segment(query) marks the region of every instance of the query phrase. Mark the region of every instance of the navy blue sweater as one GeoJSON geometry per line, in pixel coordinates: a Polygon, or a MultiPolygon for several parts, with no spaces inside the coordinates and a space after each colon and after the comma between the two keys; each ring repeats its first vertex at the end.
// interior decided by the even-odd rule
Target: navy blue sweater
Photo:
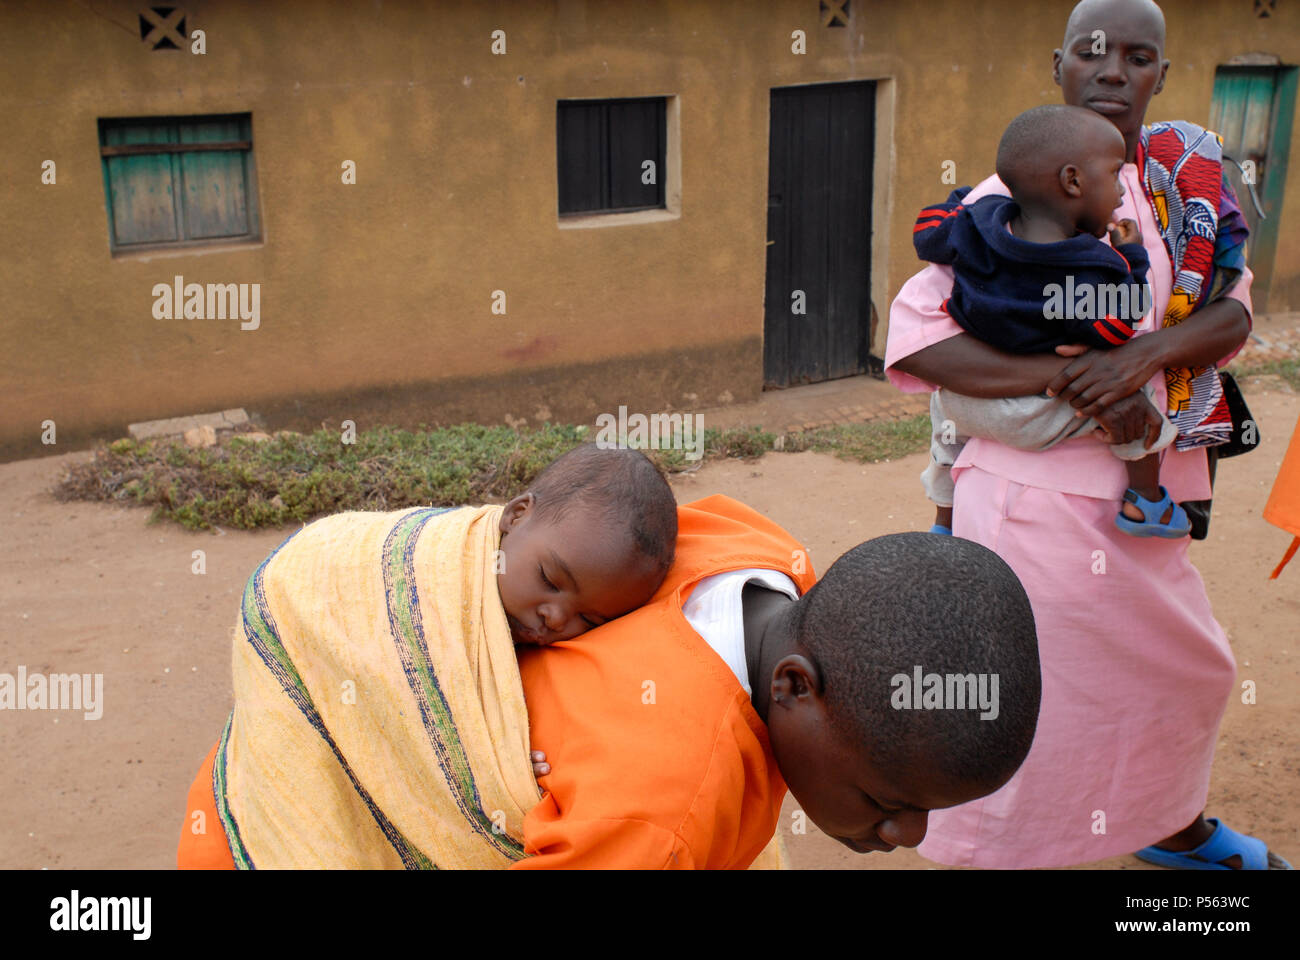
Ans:
{"type": "Polygon", "coordinates": [[[1015,353],[1049,352],[1059,345],[1081,343],[1105,349],[1127,342],[1150,303],[1145,281],[1150,262],[1142,244],[1124,244],[1115,249],[1086,233],[1056,243],[1032,243],[1014,236],[1005,225],[1019,213],[1017,203],[1005,196],[987,196],[966,207],[959,202],[971,188],[954,191],[947,202],[923,209],[914,229],[914,244],[921,259],[954,267],[953,293],[943,308],[967,331],[996,348],[1015,353]]]}

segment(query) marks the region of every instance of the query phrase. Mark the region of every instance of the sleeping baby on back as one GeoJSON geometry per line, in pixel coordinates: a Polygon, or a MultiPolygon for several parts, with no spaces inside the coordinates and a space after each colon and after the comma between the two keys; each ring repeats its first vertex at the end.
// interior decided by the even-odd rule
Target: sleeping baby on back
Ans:
{"type": "Polygon", "coordinates": [[[570,640],[651,600],[673,563],[677,533],[677,505],[663,474],[643,453],[588,444],[567,452],[542,471],[526,492],[503,505],[336,514],[305,525],[260,564],[247,583],[234,637],[234,711],[189,795],[191,811],[211,808],[223,831],[182,832],[181,866],[338,867],[494,867],[521,858],[522,818],[541,796],[535,778],[549,769],[529,754],[529,722],[514,646],[570,640]]]}

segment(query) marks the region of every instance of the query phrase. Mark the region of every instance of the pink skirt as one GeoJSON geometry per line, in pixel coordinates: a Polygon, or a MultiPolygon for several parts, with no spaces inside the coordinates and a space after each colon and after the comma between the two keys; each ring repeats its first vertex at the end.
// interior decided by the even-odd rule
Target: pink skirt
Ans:
{"type": "Polygon", "coordinates": [[[1002,789],[981,800],[933,813],[919,854],[939,863],[987,868],[1055,867],[1091,862],[1139,849],[1187,827],[1204,807],[1218,727],[1236,682],[1236,665],[1224,632],[1214,619],[1204,585],[1188,556],[1189,539],[1132,538],[1113,524],[1119,502],[1065,494],[1019,484],[971,467],[956,467],[955,534],[993,549],[1020,576],[1035,614],[1043,678],[1042,701],[1035,740],[1023,766],[1002,789]]]}

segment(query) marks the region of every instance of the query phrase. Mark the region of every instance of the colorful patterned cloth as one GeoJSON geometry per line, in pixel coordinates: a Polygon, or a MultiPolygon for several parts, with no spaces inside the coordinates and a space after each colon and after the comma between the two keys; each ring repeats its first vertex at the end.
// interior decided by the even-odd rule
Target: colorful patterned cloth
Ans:
{"type": "Polygon", "coordinates": [[[392,513],[345,513],[315,521],[292,536],[259,566],[246,587],[233,649],[234,710],[216,752],[212,780],[216,807],[236,866],[243,868],[501,868],[523,857],[523,816],[541,798],[530,763],[528,719],[515,651],[495,580],[501,506],[451,509],[420,508],[392,513]]]}
{"type": "MultiPolygon", "coordinates": [[[[1189,122],[1159,122],[1143,128],[1136,160],[1138,168],[1145,171],[1145,184],[1174,272],[1173,290],[1163,321],[1164,328],[1178,324],[1196,310],[1224,294],[1240,276],[1245,265],[1247,226],[1231,188],[1223,179],[1221,137],[1189,122]]],[[[1181,450],[1222,444],[1229,439],[1232,424],[1216,366],[1167,369],[1169,416],[1179,431],[1176,447],[1181,450]]]]}

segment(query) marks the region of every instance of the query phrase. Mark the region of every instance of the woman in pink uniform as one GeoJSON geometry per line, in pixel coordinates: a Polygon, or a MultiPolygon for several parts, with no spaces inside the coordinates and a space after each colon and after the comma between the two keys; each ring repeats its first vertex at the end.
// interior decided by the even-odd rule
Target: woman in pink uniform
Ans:
{"type": "MultiPolygon", "coordinates": [[[[1205,869],[1286,867],[1262,842],[1203,815],[1218,727],[1236,678],[1235,661],[1188,554],[1188,539],[1134,538],[1116,529],[1113,507],[1127,485],[1123,466],[1098,439],[1079,438],[1036,453],[973,437],[952,467],[956,485],[953,533],[994,549],[1017,573],[1031,598],[1040,640],[1043,692],[1037,736],[1024,766],[1003,789],[977,802],[933,813],[921,854],[940,863],[997,868],[1062,867],[1131,852],[1166,866],[1205,869]]],[[[1168,201],[1160,188],[1161,212],[1154,210],[1143,125],[1147,105],[1166,80],[1164,15],[1150,0],[1083,0],[1071,13],[1063,49],[1054,52],[1054,76],[1066,103],[1091,109],[1109,118],[1126,138],[1125,200],[1114,216],[1137,221],[1148,253],[1154,306],[1130,343],[1109,351],[1089,351],[1076,358],[1005,354],[966,334],[941,308],[953,288],[951,268],[931,264],[906,283],[891,309],[886,365],[893,384],[910,393],[944,387],[969,396],[1008,397],[1048,392],[1061,395],[1124,442],[1141,435],[1153,412],[1139,389],[1150,381],[1158,404],[1167,404],[1166,369],[1212,366],[1236,353],[1250,330],[1250,271],[1245,268],[1227,295],[1214,299],[1188,292],[1192,264],[1178,244],[1179,271],[1161,234],[1169,234],[1168,201]],[[1104,31],[1105,53],[1095,53],[1096,30],[1104,31]]],[[[1159,475],[1175,502],[1210,498],[1211,488],[1205,450],[1168,447],[1159,475]]],[[[1007,190],[994,176],[975,187],[964,202],[1007,190]]],[[[1219,207],[1219,230],[1238,212],[1228,191],[1219,207]]],[[[1187,217],[1194,216],[1196,197],[1186,195],[1187,217]]]]}

